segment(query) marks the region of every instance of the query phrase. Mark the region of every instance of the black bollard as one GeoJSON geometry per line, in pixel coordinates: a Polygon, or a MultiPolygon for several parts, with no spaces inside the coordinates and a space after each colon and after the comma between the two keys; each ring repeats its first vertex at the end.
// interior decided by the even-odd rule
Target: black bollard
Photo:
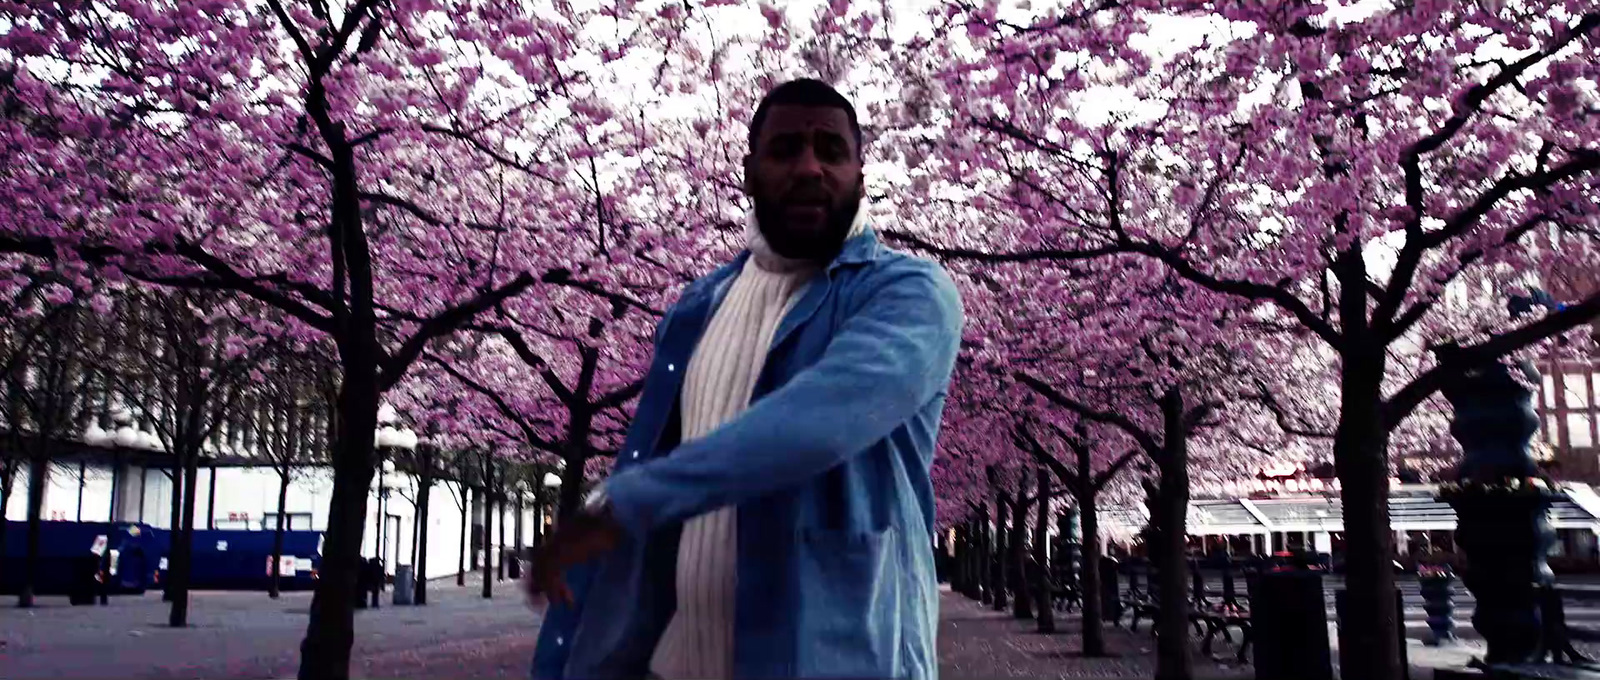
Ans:
{"type": "Polygon", "coordinates": [[[1333,677],[1321,573],[1305,570],[1258,573],[1250,582],[1252,645],[1256,680],[1332,680],[1333,677]]]}

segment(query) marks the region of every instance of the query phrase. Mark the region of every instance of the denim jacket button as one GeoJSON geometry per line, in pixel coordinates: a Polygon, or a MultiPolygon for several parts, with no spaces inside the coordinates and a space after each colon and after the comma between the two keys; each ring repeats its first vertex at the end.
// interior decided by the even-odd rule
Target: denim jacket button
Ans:
{"type": "Polygon", "coordinates": [[[636,459],[640,456],[640,452],[638,450],[634,450],[631,454],[632,458],[636,459]]]}
{"type": "Polygon", "coordinates": [[[675,364],[673,364],[669,363],[667,368],[669,372],[674,372],[675,370],[675,364]]]}

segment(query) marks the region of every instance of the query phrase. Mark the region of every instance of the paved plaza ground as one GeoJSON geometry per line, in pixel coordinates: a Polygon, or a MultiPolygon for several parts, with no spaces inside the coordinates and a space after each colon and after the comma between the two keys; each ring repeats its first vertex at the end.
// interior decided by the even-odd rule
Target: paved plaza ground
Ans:
{"type": "MultiPolygon", "coordinates": [[[[42,606],[29,611],[0,606],[0,678],[274,679],[294,676],[311,593],[286,593],[276,602],[257,592],[201,592],[194,594],[190,629],[173,629],[165,626],[167,608],[157,593],[113,598],[107,607],[69,607],[64,598],[42,597],[42,606]]],[[[481,582],[473,578],[464,589],[450,580],[432,583],[428,607],[387,607],[357,612],[353,675],[362,678],[525,678],[540,616],[526,607],[510,581],[496,584],[496,598],[486,601],[479,597],[481,582]]],[[[1087,659],[1080,656],[1077,616],[1062,617],[1058,635],[1038,635],[1031,621],[1018,621],[956,594],[944,594],[940,639],[941,678],[964,680],[988,678],[1150,678],[1153,674],[1153,641],[1144,625],[1139,633],[1107,628],[1111,658],[1087,659]]],[[[1421,644],[1427,632],[1413,584],[1401,584],[1407,593],[1408,656],[1415,667],[1414,680],[1430,678],[1430,667],[1459,666],[1483,650],[1470,628],[1471,600],[1465,594],[1457,618],[1464,641],[1441,649],[1421,644]]],[[[1231,663],[1232,645],[1218,644],[1215,659],[1196,658],[1198,678],[1253,678],[1252,668],[1231,663]]],[[[1592,626],[1600,611],[1579,607],[1568,616],[1592,626]]]]}

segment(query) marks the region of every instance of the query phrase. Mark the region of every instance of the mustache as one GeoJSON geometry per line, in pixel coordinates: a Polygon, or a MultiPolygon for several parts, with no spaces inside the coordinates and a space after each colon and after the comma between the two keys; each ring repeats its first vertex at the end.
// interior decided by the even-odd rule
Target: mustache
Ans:
{"type": "Polygon", "coordinates": [[[781,200],[788,204],[795,204],[832,203],[833,195],[821,187],[801,187],[786,193],[781,200]]]}

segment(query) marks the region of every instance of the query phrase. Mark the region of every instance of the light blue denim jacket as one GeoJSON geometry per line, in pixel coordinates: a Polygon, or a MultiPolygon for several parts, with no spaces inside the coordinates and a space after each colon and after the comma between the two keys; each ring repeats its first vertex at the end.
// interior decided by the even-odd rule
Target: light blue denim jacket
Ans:
{"type": "Polygon", "coordinates": [[[548,609],[535,653],[533,678],[645,678],[651,655],[673,612],[677,541],[684,520],[723,506],[737,506],[737,580],[733,671],[737,678],[936,678],[938,669],[935,643],[939,601],[933,561],[934,500],[929,469],[961,333],[964,315],[957,288],[939,264],[887,249],[870,229],[846,242],[839,256],[813,279],[781,322],[747,412],[701,439],[680,444],[678,400],[687,365],[705,326],[749,252],[688,286],[657,327],[654,355],[629,433],[604,490],[627,535],[617,550],[568,574],[577,605],[548,609]]]}

